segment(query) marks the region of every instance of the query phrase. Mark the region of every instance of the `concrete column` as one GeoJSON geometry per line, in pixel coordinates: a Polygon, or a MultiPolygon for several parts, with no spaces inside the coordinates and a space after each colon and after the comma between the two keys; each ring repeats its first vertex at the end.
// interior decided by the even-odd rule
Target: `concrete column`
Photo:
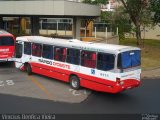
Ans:
{"type": "Polygon", "coordinates": [[[1,16],[0,18],[0,29],[4,29],[3,22],[3,18],[1,16]]]}
{"type": "Polygon", "coordinates": [[[34,35],[39,35],[39,17],[35,16],[32,16],[31,19],[31,34],[34,35]]]}
{"type": "Polygon", "coordinates": [[[77,17],[75,18],[73,18],[73,38],[75,39],[79,39],[80,41],[80,31],[81,23],[81,19],[77,17]]]}

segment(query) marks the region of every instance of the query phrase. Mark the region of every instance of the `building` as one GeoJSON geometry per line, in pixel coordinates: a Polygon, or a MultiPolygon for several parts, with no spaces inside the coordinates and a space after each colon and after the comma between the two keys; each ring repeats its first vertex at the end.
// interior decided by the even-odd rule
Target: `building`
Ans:
{"type": "Polygon", "coordinates": [[[115,0],[108,0],[108,3],[106,5],[102,4],[101,6],[101,10],[104,11],[114,11],[118,4],[119,3],[115,0]]]}
{"type": "Polygon", "coordinates": [[[60,34],[58,35],[64,35],[71,36],[71,37],[79,39],[80,37],[80,30],[81,22],[82,20],[86,21],[86,27],[89,23],[89,22],[96,18],[100,16],[100,6],[93,5],[81,3],[80,1],[76,0],[1,0],[0,3],[0,27],[1,29],[5,29],[10,32],[12,33],[16,33],[37,35],[41,34],[54,35],[60,34]]]}

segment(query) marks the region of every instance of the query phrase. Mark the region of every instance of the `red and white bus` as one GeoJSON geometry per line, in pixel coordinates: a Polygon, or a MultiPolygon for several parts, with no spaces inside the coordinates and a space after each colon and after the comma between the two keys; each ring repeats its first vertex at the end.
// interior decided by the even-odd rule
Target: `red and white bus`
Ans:
{"type": "Polygon", "coordinates": [[[15,41],[16,41],[14,36],[11,34],[3,30],[0,30],[0,62],[13,61],[13,59],[15,51],[15,41]]]}
{"type": "Polygon", "coordinates": [[[76,90],[80,88],[80,86],[91,89],[97,91],[116,93],[132,88],[136,87],[140,85],[140,81],[141,67],[140,68],[141,60],[141,51],[139,48],[135,47],[116,45],[97,43],[85,42],[74,39],[70,40],[58,39],[39,36],[25,36],[21,37],[16,37],[16,59],[15,63],[16,67],[22,70],[26,70],[28,73],[28,75],[35,73],[43,75],[70,83],[71,87],[76,90]]]}

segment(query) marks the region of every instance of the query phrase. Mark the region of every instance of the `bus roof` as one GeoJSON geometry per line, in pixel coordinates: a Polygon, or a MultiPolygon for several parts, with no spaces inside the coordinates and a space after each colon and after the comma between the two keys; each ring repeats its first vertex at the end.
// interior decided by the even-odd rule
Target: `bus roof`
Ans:
{"type": "Polygon", "coordinates": [[[116,53],[122,52],[130,50],[140,50],[139,48],[135,47],[119,45],[110,44],[98,43],[90,42],[86,42],[75,39],[70,39],[68,40],[64,39],[54,38],[39,36],[23,36],[21,37],[17,37],[16,40],[20,41],[31,42],[43,44],[55,45],[56,46],[61,46],[69,48],[74,48],[86,50],[91,51],[103,52],[116,53]]]}
{"type": "Polygon", "coordinates": [[[0,29],[0,36],[3,35],[9,35],[14,36],[12,34],[4,30],[0,29]]]}

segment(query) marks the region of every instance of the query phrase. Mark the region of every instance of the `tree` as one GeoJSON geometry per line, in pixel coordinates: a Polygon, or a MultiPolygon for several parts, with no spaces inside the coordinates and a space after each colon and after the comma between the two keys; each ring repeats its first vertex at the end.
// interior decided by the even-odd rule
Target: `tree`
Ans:
{"type": "Polygon", "coordinates": [[[154,23],[160,23],[160,0],[151,0],[150,4],[151,2],[151,10],[154,14],[154,15],[153,19],[154,23]]]}
{"type": "Polygon", "coordinates": [[[128,14],[124,11],[124,7],[122,6],[120,6],[114,9],[116,10],[113,11],[103,11],[101,14],[101,20],[106,23],[110,23],[113,31],[116,33],[117,31],[117,26],[118,28],[118,33],[120,41],[122,39],[124,39],[124,33],[126,32],[130,32],[132,27],[131,23],[130,22],[130,18],[128,14]]]}
{"type": "Polygon", "coordinates": [[[83,0],[83,3],[87,3],[92,4],[92,0],[83,0]]]}
{"type": "Polygon", "coordinates": [[[83,3],[87,3],[99,5],[100,4],[105,4],[109,1],[107,0],[83,0],[83,3]]]}
{"type": "Polygon", "coordinates": [[[144,26],[145,24],[149,24],[151,17],[151,13],[149,8],[149,4],[148,0],[119,0],[121,1],[123,5],[126,10],[126,11],[129,15],[130,16],[130,20],[132,21],[135,26],[136,35],[137,41],[137,45],[141,45],[142,44],[141,35],[141,28],[142,24],[144,26]]]}
{"type": "Polygon", "coordinates": [[[116,8],[114,12],[113,13],[113,17],[111,18],[115,21],[114,22],[113,26],[116,26],[114,28],[118,27],[118,32],[120,41],[122,38],[122,40],[126,37],[123,35],[127,32],[130,32],[132,29],[131,30],[132,26],[130,20],[130,19],[129,15],[125,12],[124,7],[120,6],[121,7],[116,8]]]}

